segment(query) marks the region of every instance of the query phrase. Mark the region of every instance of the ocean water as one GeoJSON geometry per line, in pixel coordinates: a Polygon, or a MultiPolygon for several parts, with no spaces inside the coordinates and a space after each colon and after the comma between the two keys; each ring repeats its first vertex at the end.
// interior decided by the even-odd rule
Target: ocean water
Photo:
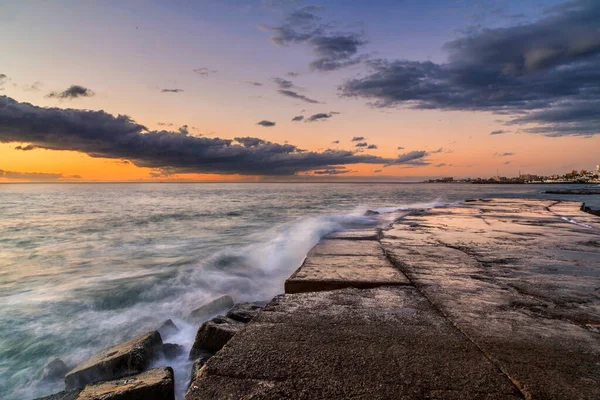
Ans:
{"type": "Polygon", "coordinates": [[[183,397],[189,378],[190,364],[186,357],[198,326],[188,324],[182,319],[191,309],[218,295],[229,294],[238,302],[267,300],[283,291],[283,282],[302,262],[307,252],[323,236],[333,231],[360,226],[377,226],[389,223],[391,218],[386,212],[402,209],[428,208],[458,203],[468,198],[504,197],[563,198],[584,201],[591,207],[600,208],[599,196],[559,196],[541,194],[548,189],[581,187],[571,185],[368,184],[8,184],[0,185],[0,399],[25,400],[63,390],[63,382],[44,382],[39,379],[42,367],[57,356],[72,367],[101,349],[121,342],[170,318],[182,330],[168,341],[185,345],[186,354],[172,362],[157,361],[157,365],[171,365],[175,368],[178,398],[183,397]],[[383,213],[375,217],[362,216],[368,208],[383,213]]]}

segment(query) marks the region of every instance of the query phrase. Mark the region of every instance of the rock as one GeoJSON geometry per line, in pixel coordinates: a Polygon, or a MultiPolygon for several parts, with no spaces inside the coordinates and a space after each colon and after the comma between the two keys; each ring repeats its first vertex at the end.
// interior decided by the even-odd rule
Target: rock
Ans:
{"type": "Polygon", "coordinates": [[[215,353],[223,347],[245,324],[236,320],[222,316],[217,316],[201,325],[196,335],[196,337],[189,356],[190,360],[194,360],[204,354],[209,353],[215,353]]]}
{"type": "Polygon", "coordinates": [[[184,347],[178,344],[168,343],[164,343],[161,350],[163,355],[167,360],[171,360],[177,357],[184,352],[184,347]]]}
{"type": "Polygon", "coordinates": [[[73,390],[67,390],[63,391],[47,396],[35,399],[33,400],[77,400],[78,396],[82,389],[75,389],[73,390]]]}
{"type": "Polygon", "coordinates": [[[370,216],[379,215],[380,213],[376,211],[371,210],[367,210],[364,214],[364,216],[370,216]]]}
{"type": "Polygon", "coordinates": [[[234,306],[234,302],[230,295],[223,295],[204,304],[200,307],[193,310],[186,318],[187,321],[199,323],[215,315],[228,310],[234,306]]]}
{"type": "Polygon", "coordinates": [[[165,321],[156,329],[160,334],[163,339],[168,337],[178,332],[179,330],[177,326],[175,325],[171,319],[169,319],[165,321]]]}
{"type": "Polygon", "coordinates": [[[190,383],[196,380],[200,371],[202,367],[206,364],[210,357],[210,355],[206,355],[204,356],[200,356],[202,357],[196,359],[193,364],[191,370],[191,379],[190,383]]]}
{"type": "Polygon", "coordinates": [[[263,307],[257,303],[250,302],[248,303],[241,303],[237,304],[227,313],[226,317],[230,318],[234,320],[246,323],[253,319],[263,307]]]}
{"type": "Polygon", "coordinates": [[[159,400],[174,400],[174,377],[172,367],[159,367],[147,371],[137,375],[133,375],[114,380],[86,386],[79,395],[77,400],[142,400],[146,399],[159,400]]]}
{"type": "Polygon", "coordinates": [[[77,366],[66,375],[65,379],[66,389],[80,388],[91,383],[118,378],[127,375],[141,372],[149,366],[152,360],[158,356],[162,345],[162,340],[158,331],[153,331],[148,333],[138,336],[129,341],[105,350],[99,353],[87,361],[77,366]]]}
{"type": "Polygon", "coordinates": [[[63,379],[69,371],[69,368],[61,359],[57,358],[48,363],[42,370],[41,380],[56,380],[63,379]]]}

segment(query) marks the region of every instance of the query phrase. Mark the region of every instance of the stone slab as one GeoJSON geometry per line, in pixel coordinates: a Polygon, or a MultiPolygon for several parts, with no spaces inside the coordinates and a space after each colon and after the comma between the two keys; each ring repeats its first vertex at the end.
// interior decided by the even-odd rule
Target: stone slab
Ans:
{"type": "Polygon", "coordinates": [[[138,399],[167,400],[174,400],[174,377],[172,368],[168,367],[158,367],[139,374],[126,377],[116,380],[99,383],[87,386],[79,394],[76,400],[134,400],[138,399]]]}
{"type": "Polygon", "coordinates": [[[488,199],[471,202],[459,207],[433,210],[419,215],[407,216],[384,233],[381,243],[390,258],[449,320],[475,343],[515,382],[526,397],[534,399],[600,399],[600,241],[599,218],[581,211],[581,203],[545,200],[488,199]],[[418,237],[423,243],[403,239],[408,236],[418,237]]]}
{"type": "Polygon", "coordinates": [[[379,230],[373,229],[352,229],[348,230],[337,232],[332,233],[325,236],[324,239],[333,239],[356,240],[377,240],[380,238],[380,234],[379,230]]]}
{"type": "Polygon", "coordinates": [[[308,256],[302,265],[285,283],[285,293],[296,293],[339,289],[347,287],[364,288],[370,288],[385,285],[406,285],[411,283],[383,254],[377,255],[353,256],[326,256],[308,256]]]}
{"type": "Polygon", "coordinates": [[[160,353],[162,344],[162,340],[158,331],[153,331],[133,338],[129,341],[107,349],[97,354],[85,362],[78,365],[65,376],[66,390],[80,388],[88,384],[101,381],[118,378],[127,375],[140,372],[147,368],[150,364],[160,353]]]}
{"type": "Polygon", "coordinates": [[[395,399],[520,399],[521,394],[513,384],[472,342],[456,329],[413,287],[384,287],[361,290],[352,288],[332,291],[281,295],[277,297],[199,371],[186,396],[186,400],[223,398],[298,399],[344,399],[348,398],[395,399]]]}
{"type": "Polygon", "coordinates": [[[317,245],[312,248],[306,257],[321,256],[374,256],[383,255],[383,251],[380,244],[376,241],[360,241],[339,239],[337,240],[329,240],[325,239],[320,241],[317,245]]]}

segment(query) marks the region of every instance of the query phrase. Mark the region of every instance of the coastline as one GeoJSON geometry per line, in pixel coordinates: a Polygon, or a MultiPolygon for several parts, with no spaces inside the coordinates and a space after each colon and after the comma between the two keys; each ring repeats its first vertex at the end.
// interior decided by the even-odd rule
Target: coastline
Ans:
{"type": "MultiPolygon", "coordinates": [[[[584,203],[542,200],[487,199],[466,202],[462,205],[398,214],[396,221],[380,231],[353,230],[324,237],[308,254],[303,264],[286,282],[286,294],[277,296],[260,312],[262,304],[242,325],[228,316],[214,318],[201,325],[196,340],[217,344],[210,351],[194,355],[193,380],[185,400],[221,397],[246,397],[277,398],[304,393],[306,398],[323,396],[335,398],[359,395],[367,390],[373,398],[388,398],[399,393],[438,396],[468,396],[483,392],[508,398],[534,397],[551,398],[553,392],[589,398],[600,394],[587,384],[573,382],[576,376],[586,376],[596,383],[589,367],[599,360],[600,349],[590,341],[589,334],[597,335],[600,324],[597,300],[579,292],[581,283],[573,275],[564,289],[568,292],[555,294],[544,287],[563,282],[549,279],[539,266],[548,261],[546,251],[564,251],[561,273],[569,275],[569,267],[581,265],[581,254],[596,254],[591,271],[598,271],[599,219],[587,213],[584,203]],[[583,367],[566,362],[555,352],[558,340],[570,342],[569,337],[586,343],[587,348],[567,347],[573,361],[583,361],[583,367]],[[514,350],[534,347],[530,341],[542,332],[547,337],[534,353],[514,350]],[[573,310],[564,307],[565,296],[573,304],[573,297],[590,304],[573,310]],[[390,363],[396,365],[395,375],[403,376],[405,381],[393,383],[387,373],[390,363]],[[500,328],[507,320],[516,331],[515,338],[507,338],[500,328]],[[524,263],[523,249],[535,253],[535,268],[524,263]],[[487,307],[463,303],[467,292],[471,302],[482,301],[487,307]],[[555,242],[549,234],[560,232],[564,242],[555,242]],[[345,376],[338,376],[336,370],[344,364],[345,376]],[[488,340],[499,335],[501,342],[488,340]],[[409,359],[408,365],[397,362],[409,359]],[[522,244],[514,244],[513,236],[522,244]],[[460,365],[460,372],[451,366],[460,365]]],[[[70,397],[46,397],[65,399],[81,398],[79,392],[71,392],[70,397]]]]}

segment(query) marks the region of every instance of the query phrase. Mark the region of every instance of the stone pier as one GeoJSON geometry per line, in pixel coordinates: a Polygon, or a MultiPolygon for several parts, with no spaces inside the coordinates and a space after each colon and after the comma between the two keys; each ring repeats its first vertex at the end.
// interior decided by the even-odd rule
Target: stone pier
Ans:
{"type": "Polygon", "coordinates": [[[379,231],[347,231],[328,236],[312,249],[301,267],[285,283],[285,293],[275,298],[198,372],[185,400],[224,398],[231,399],[347,399],[600,399],[600,218],[581,211],[581,203],[514,199],[490,199],[465,202],[459,206],[414,212],[379,231]]]}

